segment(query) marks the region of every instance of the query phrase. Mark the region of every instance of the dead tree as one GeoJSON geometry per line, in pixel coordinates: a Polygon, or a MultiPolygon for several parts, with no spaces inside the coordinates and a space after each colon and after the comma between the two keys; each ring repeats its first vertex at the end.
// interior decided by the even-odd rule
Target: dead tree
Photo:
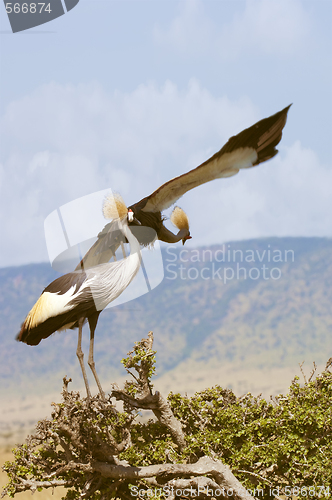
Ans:
{"type": "Polygon", "coordinates": [[[106,402],[98,394],[90,400],[80,398],[79,392],[68,392],[68,383],[72,380],[64,378],[63,402],[54,406],[51,420],[46,419],[38,423],[35,434],[27,438],[26,443],[15,449],[15,462],[6,464],[4,468],[11,480],[1,495],[13,496],[17,492],[62,486],[68,488],[66,499],[90,499],[106,500],[110,498],[131,499],[143,492],[151,498],[175,499],[180,498],[232,498],[236,500],[248,500],[253,498],[236,478],[228,467],[214,456],[188,456],[185,460],[175,461],[186,448],[189,436],[185,435],[180,422],[173,414],[170,404],[158,391],[154,392],[150,380],[154,370],[153,335],[151,331],[146,339],[138,342],[123,363],[133,378],[133,382],[126,382],[124,390],[114,385],[106,402]],[[122,457],[141,439],[134,430],[134,422],[140,410],[151,410],[155,416],[162,433],[169,436],[169,448],[165,454],[172,460],[165,463],[153,463],[145,465],[136,465],[122,457]],[[123,411],[119,411],[111,402],[111,398],[123,401],[123,411]]]}

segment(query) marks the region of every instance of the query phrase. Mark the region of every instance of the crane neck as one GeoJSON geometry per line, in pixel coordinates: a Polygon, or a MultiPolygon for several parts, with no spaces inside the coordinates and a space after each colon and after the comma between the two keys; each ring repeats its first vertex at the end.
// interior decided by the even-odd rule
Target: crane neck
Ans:
{"type": "Polygon", "coordinates": [[[136,237],[134,236],[129,227],[127,222],[121,222],[119,225],[120,229],[127,239],[129,243],[130,247],[130,256],[137,254],[139,261],[141,261],[141,257],[140,244],[136,237]]]}
{"type": "Polygon", "coordinates": [[[158,239],[165,242],[170,243],[175,243],[181,240],[188,235],[188,230],[186,229],[182,229],[176,234],[173,233],[169,230],[163,225],[158,233],[158,239]]]}

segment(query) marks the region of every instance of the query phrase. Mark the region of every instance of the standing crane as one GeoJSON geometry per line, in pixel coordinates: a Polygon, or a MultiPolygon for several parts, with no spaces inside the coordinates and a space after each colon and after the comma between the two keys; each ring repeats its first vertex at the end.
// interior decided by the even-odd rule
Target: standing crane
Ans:
{"type": "MultiPolygon", "coordinates": [[[[61,276],[47,286],[27,316],[16,339],[32,346],[38,344],[56,331],[78,328],[78,343],[76,352],[82,371],[88,399],[92,399],[83,360],[84,355],[81,346],[83,324],[87,319],[90,329],[90,342],[88,364],[93,374],[103,400],[105,397],[95,367],[93,352],[94,348],[94,335],[100,313],[109,303],[113,301],[127,288],[138,272],[141,262],[140,244],[127,224],[133,223],[140,224],[135,219],[133,211],[127,208],[120,195],[108,197],[104,204],[103,211],[106,218],[113,219],[117,226],[129,243],[130,247],[130,254],[127,258],[114,262],[101,264],[83,271],[75,271],[61,276]]],[[[185,213],[177,207],[174,211],[174,221],[178,224],[184,238],[189,236],[189,223],[185,213]]]]}
{"type": "MultiPolygon", "coordinates": [[[[169,243],[173,243],[182,240],[183,245],[188,237],[183,238],[183,229],[175,235],[164,226],[162,212],[172,205],[189,190],[215,179],[230,177],[238,173],[240,169],[253,167],[274,157],[279,152],[276,148],[282,137],[282,132],[286,122],[290,105],[279,112],[258,122],[229,139],[227,143],[214,155],[196,168],[165,183],[148,196],[129,207],[133,212],[135,219],[129,223],[134,234],[142,245],[148,245],[154,240],[156,233],[159,240],[169,243]],[[135,228],[139,223],[140,227],[135,233],[135,228]],[[142,232],[142,227],[147,228],[142,232]]],[[[94,244],[88,251],[75,269],[86,269],[90,267],[110,260],[115,254],[116,249],[125,241],[124,235],[118,231],[117,222],[113,221],[103,228],[94,244]]]]}

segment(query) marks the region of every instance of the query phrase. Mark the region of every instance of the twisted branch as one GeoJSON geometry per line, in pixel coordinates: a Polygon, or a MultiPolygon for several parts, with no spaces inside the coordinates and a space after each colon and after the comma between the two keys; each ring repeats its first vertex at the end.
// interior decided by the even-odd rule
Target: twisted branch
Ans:
{"type": "MultiPolygon", "coordinates": [[[[63,381],[63,404],[53,404],[52,420],[44,420],[38,423],[35,436],[28,437],[26,444],[17,448],[16,462],[5,466],[12,479],[1,496],[27,490],[34,492],[37,488],[53,488],[57,486],[74,487],[80,492],[80,498],[91,498],[96,491],[100,500],[113,497],[125,500],[133,497],[131,489],[133,484],[141,487],[152,486],[160,488],[169,499],[178,498],[174,491],[179,490],[184,491],[183,498],[211,498],[211,492],[218,492],[215,496],[238,500],[248,500],[252,497],[234,476],[228,467],[219,460],[206,456],[202,457],[194,463],[162,463],[145,466],[133,466],[119,457],[120,453],[132,447],[132,424],[138,408],[152,410],[159,422],[167,428],[177,446],[177,453],[182,452],[186,446],[185,435],[180,422],[175,417],[169,404],[158,391],[153,392],[150,381],[154,368],[153,333],[149,332],[148,338],[136,344],[124,363],[128,372],[135,370],[134,382],[126,384],[123,390],[114,385],[110,396],[123,401],[127,412],[121,414],[112,404],[110,400],[101,400],[99,395],[89,399],[81,399],[78,393],[68,391],[69,380],[65,377],[63,381]]],[[[164,455],[169,461],[169,453],[164,455]]]]}

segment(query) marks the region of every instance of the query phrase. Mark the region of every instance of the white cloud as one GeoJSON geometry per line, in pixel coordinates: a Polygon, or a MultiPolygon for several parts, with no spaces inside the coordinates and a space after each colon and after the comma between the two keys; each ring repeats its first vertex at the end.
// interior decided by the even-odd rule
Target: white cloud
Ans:
{"type": "Polygon", "coordinates": [[[159,25],[155,25],[154,30],[154,37],[157,43],[164,45],[169,45],[184,54],[188,53],[197,55],[205,52],[211,45],[216,35],[215,31],[215,27],[212,21],[206,16],[202,2],[198,0],[186,0],[180,3],[180,13],[173,20],[167,29],[163,29],[159,25]]]}
{"type": "Polygon", "coordinates": [[[244,8],[235,10],[235,15],[225,2],[217,18],[209,18],[207,6],[204,2],[197,0],[187,0],[180,3],[181,11],[165,29],[158,25],[153,29],[156,42],[162,45],[171,47],[186,56],[191,55],[195,57],[201,54],[212,53],[217,59],[222,58],[227,59],[245,55],[265,54],[287,57],[292,56],[300,51],[305,46],[310,30],[310,19],[300,0],[246,0],[244,8]],[[234,17],[229,20],[231,11],[234,17]]]}
{"type": "MultiPolygon", "coordinates": [[[[48,259],[43,232],[44,219],[56,208],[74,199],[109,187],[121,193],[128,204],[134,203],[171,178],[197,166],[218,150],[228,138],[263,117],[248,98],[232,101],[225,97],[215,97],[193,80],[183,92],[170,81],[160,88],[152,83],[141,85],[131,93],[107,93],[99,84],[62,86],[54,83],[42,87],[10,105],[1,120],[2,151],[0,161],[0,213],[2,233],[1,266],[48,259]]],[[[287,149],[281,143],[282,154],[268,164],[243,172],[231,179],[216,181],[188,193],[179,203],[190,215],[194,245],[266,235],[329,235],[329,223],[323,216],[332,210],[328,190],[331,183],[331,172],[322,166],[313,152],[297,143],[287,149]]],[[[271,114],[279,110],[271,109],[271,114]]]]}
{"type": "Polygon", "coordinates": [[[309,32],[309,19],[299,0],[247,0],[245,8],[241,15],[237,15],[229,25],[225,27],[225,31],[222,34],[222,40],[226,45],[227,39],[229,45],[235,53],[239,53],[243,51],[256,51],[270,55],[277,54],[275,55],[289,56],[293,55],[301,49],[309,32]]]}
{"type": "Polygon", "coordinates": [[[332,182],[332,167],[321,165],[315,152],[303,146],[300,141],[296,141],[290,148],[281,148],[283,154],[276,158],[271,175],[262,177],[265,186],[264,193],[264,204],[267,211],[262,213],[257,222],[260,226],[260,231],[270,235],[274,233],[293,236],[307,235],[320,236],[332,236],[331,227],[329,223],[329,215],[332,210],[331,188],[332,182]]]}

